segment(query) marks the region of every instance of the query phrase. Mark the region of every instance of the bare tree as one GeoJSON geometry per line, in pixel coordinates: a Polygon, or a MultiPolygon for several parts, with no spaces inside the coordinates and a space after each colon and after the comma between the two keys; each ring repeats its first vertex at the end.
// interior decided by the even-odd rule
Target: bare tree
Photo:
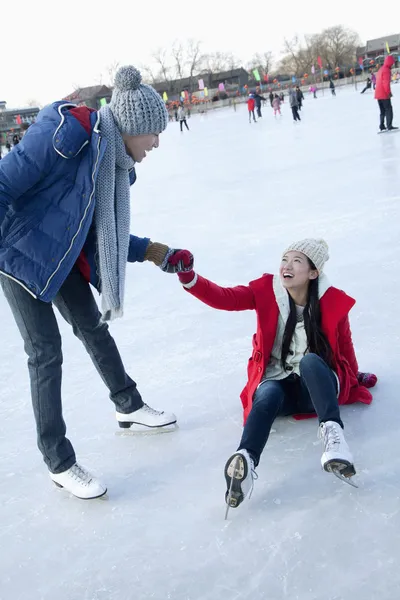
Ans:
{"type": "Polygon", "coordinates": [[[356,52],[357,46],[362,45],[357,32],[339,25],[324,30],[321,35],[323,35],[326,48],[327,59],[331,66],[336,66],[342,64],[350,65],[354,63],[356,58],[356,52]]]}
{"type": "Polygon", "coordinates": [[[189,39],[187,45],[187,54],[189,77],[192,79],[195,73],[199,71],[201,68],[204,58],[201,52],[201,42],[193,39],[189,39]]]}
{"type": "Polygon", "coordinates": [[[203,63],[206,70],[214,73],[229,70],[232,63],[231,60],[232,55],[228,53],[218,52],[213,52],[215,53],[210,53],[204,56],[203,63]]]}
{"type": "Polygon", "coordinates": [[[140,70],[143,76],[143,79],[145,83],[153,84],[153,85],[162,81],[162,77],[160,72],[155,72],[150,66],[146,65],[140,65],[140,70]]]}
{"type": "Polygon", "coordinates": [[[332,68],[338,65],[349,65],[354,64],[356,53],[356,49],[360,42],[359,38],[357,33],[340,25],[323,30],[320,34],[306,35],[302,43],[297,36],[291,40],[285,40],[284,45],[284,49],[285,55],[281,61],[280,66],[280,71],[290,74],[295,74],[300,75],[305,72],[309,72],[312,66],[316,64],[318,57],[321,57],[323,64],[332,68]]]}
{"type": "Polygon", "coordinates": [[[41,104],[34,98],[30,98],[27,102],[27,106],[30,107],[37,108],[41,108],[41,104]]]}
{"type": "Polygon", "coordinates": [[[273,61],[273,55],[271,51],[266,51],[262,53],[258,53],[254,54],[251,60],[248,64],[248,69],[251,71],[256,68],[260,69],[266,74],[270,73],[272,69],[273,61]]]}
{"type": "Polygon", "coordinates": [[[155,62],[159,65],[161,77],[161,80],[167,83],[170,81],[170,74],[169,57],[167,51],[164,49],[160,48],[154,52],[152,56],[155,62]]]}
{"type": "Polygon", "coordinates": [[[185,66],[186,61],[184,48],[181,42],[175,41],[172,47],[171,53],[175,63],[176,76],[180,79],[184,78],[185,66]]]}
{"type": "MultiPolygon", "coordinates": [[[[106,85],[109,87],[113,87],[114,86],[114,82],[115,76],[121,64],[117,61],[112,62],[107,68],[107,78],[108,80],[106,85]]],[[[102,81],[99,83],[102,84],[102,81]]]]}
{"type": "Polygon", "coordinates": [[[285,55],[281,62],[280,71],[284,68],[286,73],[295,73],[299,74],[303,70],[303,66],[304,62],[301,52],[302,48],[298,37],[297,36],[290,40],[284,39],[284,51],[285,55]]]}

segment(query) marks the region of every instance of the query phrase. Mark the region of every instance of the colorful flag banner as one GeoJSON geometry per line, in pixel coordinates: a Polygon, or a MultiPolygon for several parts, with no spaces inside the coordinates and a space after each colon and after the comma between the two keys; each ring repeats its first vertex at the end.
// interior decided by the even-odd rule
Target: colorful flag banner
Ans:
{"type": "Polygon", "coordinates": [[[264,80],[267,84],[269,80],[269,75],[267,73],[265,74],[264,75],[264,80]]]}
{"type": "Polygon", "coordinates": [[[17,115],[16,120],[16,124],[21,125],[22,121],[22,119],[20,115],[17,115]]]}
{"type": "Polygon", "coordinates": [[[185,91],[181,91],[181,94],[180,95],[182,99],[185,99],[185,91]]]}
{"type": "Polygon", "coordinates": [[[318,56],[317,61],[320,68],[321,70],[323,66],[322,62],[322,60],[321,56],[318,56]]]}
{"type": "Polygon", "coordinates": [[[296,77],[294,76],[292,76],[292,82],[295,83],[296,81],[296,77]]]}
{"type": "Polygon", "coordinates": [[[390,54],[390,48],[387,41],[386,40],[386,45],[387,53],[390,54]]]}
{"type": "Polygon", "coordinates": [[[314,76],[315,72],[315,67],[313,64],[311,68],[311,72],[314,76]]]}
{"type": "Polygon", "coordinates": [[[208,89],[206,86],[204,89],[204,96],[207,97],[208,97],[208,89]]]}
{"type": "Polygon", "coordinates": [[[204,84],[204,80],[203,79],[199,79],[201,80],[198,80],[198,84],[199,90],[204,90],[205,86],[204,84]]]}
{"type": "Polygon", "coordinates": [[[166,92],[164,90],[163,97],[164,102],[167,102],[168,100],[168,96],[166,92]]]}
{"type": "Polygon", "coordinates": [[[326,76],[330,73],[329,72],[326,68],[324,71],[324,75],[326,76]]]}
{"type": "Polygon", "coordinates": [[[107,105],[107,101],[106,98],[101,98],[100,101],[100,106],[105,106],[107,105]]]}
{"type": "Polygon", "coordinates": [[[220,83],[218,87],[219,91],[225,91],[225,88],[224,83],[220,83]]]}
{"type": "Polygon", "coordinates": [[[261,80],[260,74],[258,69],[253,69],[253,74],[256,81],[260,82],[261,80]]]}
{"type": "Polygon", "coordinates": [[[204,98],[205,93],[204,90],[200,91],[199,94],[200,98],[204,98]]]}

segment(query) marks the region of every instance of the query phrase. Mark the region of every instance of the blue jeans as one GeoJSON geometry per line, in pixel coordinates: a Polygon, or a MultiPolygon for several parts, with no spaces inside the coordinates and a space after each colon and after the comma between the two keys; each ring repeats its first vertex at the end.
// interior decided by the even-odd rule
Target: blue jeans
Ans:
{"type": "MultiPolygon", "coordinates": [[[[60,473],[71,467],[76,461],[74,450],[71,443],[66,436],[66,427],[62,414],[61,389],[63,360],[60,334],[52,304],[36,300],[16,282],[4,276],[0,276],[0,283],[24,342],[25,351],[28,356],[28,366],[30,378],[32,402],[36,424],[38,446],[50,471],[54,473],[60,473]]],[[[72,326],[74,334],[84,345],[94,365],[110,392],[110,397],[119,412],[128,413],[143,407],[143,402],[134,381],[127,375],[114,340],[108,331],[108,325],[100,320],[100,314],[90,287],[78,269],[74,267],[53,302],[65,320],[72,326]]]]}
{"type": "Polygon", "coordinates": [[[255,392],[252,407],[244,428],[241,441],[238,449],[246,449],[252,457],[257,467],[262,452],[268,439],[272,425],[276,417],[299,413],[317,414],[319,422],[334,421],[343,426],[341,419],[337,396],[338,390],[336,375],[321,358],[314,354],[306,354],[300,363],[300,376],[293,375],[278,381],[270,380],[262,382],[255,392]]]}

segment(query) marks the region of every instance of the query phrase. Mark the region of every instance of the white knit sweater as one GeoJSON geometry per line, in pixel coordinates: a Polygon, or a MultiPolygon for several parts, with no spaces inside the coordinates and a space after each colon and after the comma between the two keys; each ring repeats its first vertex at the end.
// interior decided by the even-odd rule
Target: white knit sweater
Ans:
{"type": "MultiPolygon", "coordinates": [[[[283,339],[286,323],[290,313],[289,297],[287,291],[282,285],[279,276],[275,275],[273,279],[273,287],[275,296],[279,309],[279,315],[276,335],[270,359],[262,380],[281,380],[293,373],[300,375],[300,362],[307,350],[307,338],[303,322],[297,323],[286,362],[287,367],[286,372],[282,367],[281,360],[283,339]]],[[[329,279],[322,273],[319,278],[319,297],[320,299],[330,287],[329,279]]]]}

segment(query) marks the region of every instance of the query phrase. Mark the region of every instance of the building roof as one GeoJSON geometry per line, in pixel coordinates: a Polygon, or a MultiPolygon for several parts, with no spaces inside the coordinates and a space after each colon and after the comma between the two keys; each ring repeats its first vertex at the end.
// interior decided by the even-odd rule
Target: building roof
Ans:
{"type": "Polygon", "coordinates": [[[16,115],[20,114],[22,115],[32,113],[37,113],[41,110],[40,109],[39,107],[24,107],[20,108],[16,107],[18,108],[10,108],[2,110],[2,114],[9,115],[11,115],[16,114],[16,115]]]}
{"type": "Polygon", "coordinates": [[[366,46],[366,52],[372,52],[386,49],[386,41],[390,47],[398,47],[400,44],[400,34],[394,34],[385,37],[377,38],[372,40],[368,40],[366,46]]]}
{"type": "Polygon", "coordinates": [[[89,100],[100,97],[109,96],[112,94],[112,89],[107,86],[103,85],[97,85],[81,88],[79,88],[64,98],[66,100],[72,101],[78,99],[82,102],[83,101],[89,100]]]}
{"type": "Polygon", "coordinates": [[[221,72],[217,73],[212,73],[212,79],[214,80],[218,79],[222,80],[238,76],[242,74],[246,74],[248,75],[247,71],[242,67],[221,72]]]}

